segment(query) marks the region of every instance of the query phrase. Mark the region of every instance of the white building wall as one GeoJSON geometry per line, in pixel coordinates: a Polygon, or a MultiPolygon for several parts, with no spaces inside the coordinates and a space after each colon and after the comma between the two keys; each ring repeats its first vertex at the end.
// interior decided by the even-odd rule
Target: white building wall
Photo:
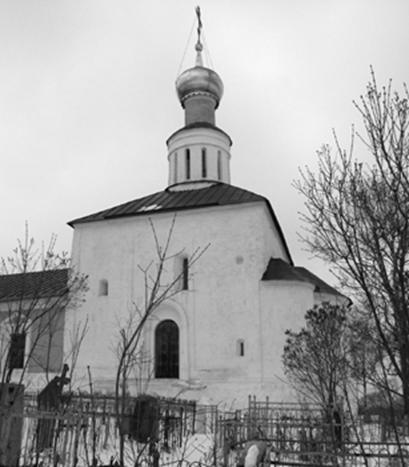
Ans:
{"type": "MultiPolygon", "coordinates": [[[[329,298],[314,293],[314,286],[308,282],[260,281],[271,257],[289,260],[265,202],[253,203],[182,211],[177,214],[169,256],[176,255],[166,266],[167,279],[173,279],[178,273],[183,255],[190,256],[198,247],[208,249],[190,271],[189,290],[183,291],[162,305],[146,325],[144,337],[144,352],[153,360],[155,327],[162,319],[173,319],[180,328],[180,380],[156,379],[142,382],[137,388],[162,395],[186,397],[214,402],[233,401],[235,406],[246,405],[248,393],[280,400],[294,399],[293,393],[285,382],[281,362],[286,329],[296,329],[303,325],[305,312],[321,299],[329,298]],[[245,356],[237,355],[238,340],[244,341],[245,356]],[[196,390],[186,390],[192,383],[196,390]]],[[[69,349],[68,336],[75,322],[89,320],[89,331],[82,345],[76,373],[80,378],[74,383],[86,390],[88,383],[86,367],[90,366],[96,389],[112,392],[117,359],[115,355],[120,324],[124,325],[134,303],[142,307],[144,294],[143,275],[139,269],[155,261],[155,242],[147,215],[75,225],[73,245],[73,260],[81,272],[89,275],[89,291],[84,304],[78,309],[67,312],[65,349],[69,349]],[[102,278],[109,282],[109,296],[98,296],[99,282],[102,278]]],[[[173,213],[158,213],[151,216],[160,244],[164,245],[173,219],[173,213]]],[[[144,376],[153,373],[152,362],[144,368],[144,376]]],[[[136,386],[129,389],[135,392],[136,386]]]]}
{"type": "Polygon", "coordinates": [[[261,321],[260,340],[264,343],[262,377],[266,388],[273,399],[280,400],[294,400],[294,394],[291,387],[286,383],[281,360],[286,337],[284,332],[288,329],[295,331],[299,330],[304,324],[304,316],[306,311],[314,306],[314,285],[307,282],[276,280],[274,281],[262,281],[260,285],[261,305],[261,321]]]}
{"type": "MultiPolygon", "coordinates": [[[[259,330],[259,282],[270,257],[283,257],[283,252],[277,237],[272,234],[264,203],[200,209],[178,212],[171,246],[170,255],[182,252],[190,256],[196,248],[210,246],[193,268],[188,291],[183,291],[156,312],[163,318],[173,314],[181,329],[181,360],[180,379],[195,380],[206,386],[206,398],[217,393],[217,385],[225,389],[219,391],[227,395],[227,382],[239,392],[236,383],[255,389],[259,387],[262,364],[259,330]],[[239,357],[236,350],[238,338],[245,341],[245,357],[239,357]]],[[[76,225],[73,243],[73,260],[82,272],[88,274],[90,289],[84,304],[67,318],[67,329],[71,328],[74,319],[89,319],[89,331],[81,349],[78,368],[84,376],[87,364],[91,368],[95,384],[106,390],[111,390],[116,361],[115,352],[119,322],[123,323],[134,303],[142,306],[143,288],[143,277],[137,265],[146,266],[154,259],[154,241],[147,215],[76,225]],[[109,280],[109,296],[97,296],[100,279],[109,280]]],[[[173,215],[159,213],[151,216],[160,241],[164,245],[173,215]]],[[[159,380],[151,384],[157,392],[178,390],[164,381],[159,380]]],[[[154,321],[147,327],[146,348],[153,352],[153,335],[154,321]]],[[[172,276],[175,266],[166,268],[172,276]]],[[[247,396],[247,387],[242,395],[247,396]]]]}

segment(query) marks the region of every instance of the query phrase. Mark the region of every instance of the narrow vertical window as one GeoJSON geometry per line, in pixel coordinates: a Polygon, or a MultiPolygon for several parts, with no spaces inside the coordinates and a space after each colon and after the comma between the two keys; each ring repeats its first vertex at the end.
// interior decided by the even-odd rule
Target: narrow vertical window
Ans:
{"type": "Polygon", "coordinates": [[[183,258],[182,267],[182,290],[188,290],[189,282],[189,263],[188,258],[183,258]]]}
{"type": "Polygon", "coordinates": [[[178,179],[178,163],[177,152],[175,152],[174,155],[174,183],[177,183],[178,179]]]}
{"type": "Polygon", "coordinates": [[[190,149],[186,149],[186,179],[189,180],[191,176],[190,153],[190,149]]]}
{"type": "Polygon", "coordinates": [[[206,148],[202,148],[201,154],[202,160],[202,178],[207,178],[207,161],[206,148]]]}
{"type": "Polygon", "coordinates": [[[26,340],[26,333],[13,333],[10,337],[9,360],[9,369],[24,369],[24,359],[26,340]]]}
{"type": "Polygon", "coordinates": [[[107,296],[108,294],[108,281],[105,279],[101,279],[99,282],[99,286],[98,295],[101,296],[107,296]]]}
{"type": "Polygon", "coordinates": [[[237,342],[237,349],[236,347],[237,354],[238,356],[243,357],[245,354],[245,348],[244,341],[243,339],[239,339],[237,342]]]}
{"type": "Polygon", "coordinates": [[[219,181],[222,179],[222,169],[221,165],[222,165],[221,155],[221,151],[219,150],[217,153],[217,177],[219,181]]]}

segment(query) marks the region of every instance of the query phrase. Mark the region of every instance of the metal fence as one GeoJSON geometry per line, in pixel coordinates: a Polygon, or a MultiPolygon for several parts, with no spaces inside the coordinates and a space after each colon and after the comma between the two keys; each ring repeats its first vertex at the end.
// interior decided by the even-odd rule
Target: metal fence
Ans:
{"type": "Polygon", "coordinates": [[[114,465],[118,461],[120,434],[124,435],[124,456],[125,466],[153,466],[201,467],[221,465],[228,467],[237,466],[243,450],[254,439],[264,440],[268,446],[268,455],[265,459],[265,465],[311,467],[315,466],[388,467],[409,466],[409,430],[405,423],[392,429],[379,419],[362,419],[350,420],[342,414],[331,418],[317,406],[309,405],[275,403],[269,400],[258,401],[252,396],[245,411],[220,412],[216,406],[202,406],[191,401],[155,398],[154,406],[147,406],[154,412],[137,412],[138,399],[126,398],[120,418],[116,415],[114,397],[79,395],[66,400],[58,411],[38,410],[35,397],[25,397],[24,406],[16,404],[20,409],[2,407],[0,415],[0,440],[8,439],[2,462],[9,467],[16,466],[65,466],[69,467],[114,465]]]}
{"type": "Polygon", "coordinates": [[[261,401],[249,396],[248,408],[242,411],[226,412],[220,415],[217,435],[219,444],[225,446],[224,451],[223,464],[231,467],[237,464],[239,452],[248,445],[249,440],[257,439],[266,441],[269,452],[265,462],[271,465],[309,467],[317,466],[384,467],[409,466],[409,426],[402,421],[401,425],[393,427],[384,420],[378,417],[367,419],[360,417],[352,419],[341,412],[333,410],[329,413],[324,411],[318,405],[308,404],[279,403],[267,400],[261,401]]]}
{"type": "Polygon", "coordinates": [[[107,396],[99,396],[79,395],[66,400],[57,411],[38,410],[35,396],[26,396],[23,410],[17,412],[11,407],[3,407],[0,411],[0,435],[3,440],[3,457],[0,463],[9,466],[19,465],[24,466],[90,466],[109,465],[115,463],[119,456],[120,434],[123,436],[126,465],[133,466],[140,463],[158,464],[158,459],[163,463],[176,463],[188,456],[192,457],[192,450],[200,452],[202,443],[202,455],[196,456],[197,460],[213,464],[209,458],[207,446],[212,445],[218,417],[216,406],[202,406],[190,401],[161,398],[154,398],[155,404],[152,411],[146,410],[146,403],[141,412],[136,412],[139,398],[126,398],[118,416],[115,409],[115,398],[107,396]],[[191,440],[195,436],[196,446],[191,440]]]}

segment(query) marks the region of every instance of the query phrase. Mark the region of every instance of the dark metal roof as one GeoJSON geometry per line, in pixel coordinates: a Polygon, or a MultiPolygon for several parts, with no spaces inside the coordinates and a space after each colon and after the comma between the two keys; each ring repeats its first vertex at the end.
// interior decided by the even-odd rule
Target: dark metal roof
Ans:
{"type": "Polygon", "coordinates": [[[343,296],[341,293],[304,267],[296,267],[289,264],[280,258],[271,258],[262,277],[262,281],[275,280],[290,280],[304,282],[309,282],[315,286],[314,292],[319,293],[327,293],[332,295],[343,296]]]}
{"type": "Polygon", "coordinates": [[[125,203],[69,222],[71,226],[78,223],[88,222],[111,219],[120,217],[151,214],[159,212],[190,209],[213,206],[218,206],[245,203],[257,201],[265,201],[265,198],[249,191],[238,188],[228,184],[216,183],[208,187],[196,189],[174,191],[168,189],[134,200],[125,203]]]}
{"type": "Polygon", "coordinates": [[[281,238],[285,250],[288,256],[290,263],[292,264],[291,256],[282,231],[274,212],[269,202],[265,197],[232,185],[223,183],[215,183],[208,187],[195,189],[176,191],[168,189],[137,199],[122,204],[90,215],[72,220],[67,224],[72,227],[76,224],[112,219],[129,216],[152,215],[156,213],[201,208],[213,206],[219,206],[241,204],[255,202],[262,202],[266,203],[274,223],[281,238]]]}
{"type": "Polygon", "coordinates": [[[6,301],[57,296],[63,294],[67,289],[68,273],[68,269],[51,270],[36,272],[31,272],[14,274],[0,275],[0,301],[6,301]]]}
{"type": "Polygon", "coordinates": [[[263,275],[262,278],[263,281],[274,280],[288,280],[304,282],[310,282],[304,278],[301,274],[297,272],[296,268],[282,259],[280,258],[271,258],[263,275]]]}
{"type": "Polygon", "coordinates": [[[320,293],[326,293],[334,295],[344,296],[334,288],[325,282],[306,268],[298,266],[294,268],[306,279],[315,285],[315,292],[320,293]]]}

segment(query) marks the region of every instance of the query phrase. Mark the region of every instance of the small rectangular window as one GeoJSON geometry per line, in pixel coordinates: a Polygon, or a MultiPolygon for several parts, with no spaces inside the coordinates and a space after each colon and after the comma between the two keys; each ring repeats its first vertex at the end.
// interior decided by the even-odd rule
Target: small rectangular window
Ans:
{"type": "Polygon", "coordinates": [[[222,164],[221,155],[221,151],[218,151],[217,156],[217,177],[219,181],[222,179],[222,164]]]}
{"type": "Polygon", "coordinates": [[[188,290],[189,282],[189,263],[188,258],[183,258],[182,268],[183,266],[182,275],[182,290],[188,290]]]}
{"type": "Polygon", "coordinates": [[[238,356],[243,357],[245,354],[245,346],[244,341],[243,339],[239,339],[238,341],[237,339],[237,344],[236,348],[237,354],[238,356]]]}
{"type": "Polygon", "coordinates": [[[178,175],[177,170],[178,172],[178,167],[177,152],[175,152],[173,158],[174,156],[174,183],[177,183],[178,179],[178,175]]]}
{"type": "Polygon", "coordinates": [[[24,360],[26,337],[26,333],[13,333],[10,337],[9,360],[9,369],[24,369],[24,360]]]}
{"type": "Polygon", "coordinates": [[[190,156],[190,150],[188,149],[186,149],[186,179],[189,180],[191,176],[191,168],[190,163],[191,165],[190,156]]]}
{"type": "Polygon", "coordinates": [[[105,279],[101,279],[99,282],[99,288],[98,295],[101,296],[108,296],[108,286],[109,288],[108,281],[105,279]]]}

